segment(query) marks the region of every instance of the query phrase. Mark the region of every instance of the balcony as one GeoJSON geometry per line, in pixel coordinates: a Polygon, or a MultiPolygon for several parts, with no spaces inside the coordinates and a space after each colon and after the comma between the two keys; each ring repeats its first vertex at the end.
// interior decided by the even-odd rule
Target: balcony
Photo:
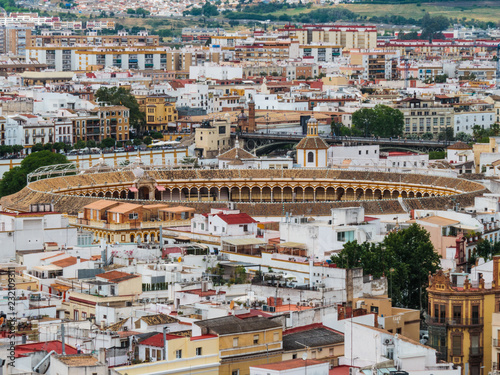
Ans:
{"type": "Polygon", "coordinates": [[[469,350],[469,361],[472,362],[478,362],[482,360],[483,354],[483,348],[481,347],[470,347],[469,350]]]}
{"type": "Polygon", "coordinates": [[[447,356],[448,350],[447,346],[433,346],[436,351],[436,359],[438,360],[447,361],[447,356]]]}
{"type": "Polygon", "coordinates": [[[447,318],[427,317],[427,323],[431,325],[435,325],[458,326],[483,326],[483,317],[469,318],[457,318],[453,319],[447,318]]]}
{"type": "Polygon", "coordinates": [[[493,339],[493,347],[500,348],[500,340],[498,339],[493,339]]]}

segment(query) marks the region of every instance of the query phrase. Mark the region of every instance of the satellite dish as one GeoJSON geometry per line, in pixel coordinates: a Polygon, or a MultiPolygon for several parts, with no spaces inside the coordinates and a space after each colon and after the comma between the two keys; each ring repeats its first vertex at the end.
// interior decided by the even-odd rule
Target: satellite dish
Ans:
{"type": "Polygon", "coordinates": [[[307,353],[304,353],[302,356],[302,358],[304,361],[307,360],[307,353]]]}

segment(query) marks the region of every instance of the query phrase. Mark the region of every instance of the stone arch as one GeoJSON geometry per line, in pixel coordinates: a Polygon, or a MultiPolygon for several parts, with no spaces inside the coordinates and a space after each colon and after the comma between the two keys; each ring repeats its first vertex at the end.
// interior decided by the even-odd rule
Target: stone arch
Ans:
{"type": "Polygon", "coordinates": [[[199,192],[199,191],[197,187],[191,187],[191,189],[189,189],[188,198],[190,200],[198,200],[199,192]]]}
{"type": "Polygon", "coordinates": [[[402,191],[401,192],[401,197],[403,198],[407,198],[408,196],[407,192],[404,190],[402,191]]]}
{"type": "Polygon", "coordinates": [[[112,195],[111,191],[107,191],[105,194],[106,199],[107,198],[111,198],[112,196],[112,195]]]}
{"type": "Polygon", "coordinates": [[[217,201],[219,197],[219,188],[217,187],[211,187],[209,190],[210,200],[217,201]]]}
{"type": "Polygon", "coordinates": [[[314,163],[314,153],[313,151],[309,151],[307,154],[307,163],[314,163]]]}
{"type": "Polygon", "coordinates": [[[408,198],[414,198],[415,197],[415,193],[413,191],[409,191],[408,194],[408,198]]]}
{"type": "Polygon", "coordinates": [[[325,188],[321,186],[319,187],[317,187],[315,191],[315,200],[318,201],[324,201],[326,200],[325,193],[325,188]]]}
{"type": "Polygon", "coordinates": [[[343,200],[354,200],[355,198],[355,193],[353,188],[351,187],[350,187],[345,190],[345,199],[343,200]]]}
{"type": "Polygon", "coordinates": [[[294,198],[293,198],[295,202],[300,202],[304,201],[304,189],[300,186],[296,186],[298,187],[294,187],[293,192],[294,198]]]}
{"type": "Polygon", "coordinates": [[[326,200],[328,201],[332,201],[336,200],[335,192],[335,188],[333,187],[328,187],[326,190],[326,200]]]}
{"type": "Polygon", "coordinates": [[[292,202],[293,200],[293,190],[290,186],[286,186],[282,188],[283,201],[286,202],[292,202]]]}
{"type": "Polygon", "coordinates": [[[239,201],[240,199],[240,191],[239,187],[233,186],[230,190],[230,200],[233,201],[239,201]]]}
{"type": "Polygon", "coordinates": [[[265,186],[261,189],[262,195],[262,201],[265,202],[270,202],[271,200],[271,189],[269,186],[265,186]]]}
{"type": "Polygon", "coordinates": [[[282,191],[281,187],[277,186],[274,186],[272,190],[272,201],[275,202],[281,202],[282,200],[282,191]]]}
{"type": "Polygon", "coordinates": [[[101,190],[99,193],[98,191],[97,197],[104,197],[104,194],[101,190]]]}
{"type": "Polygon", "coordinates": [[[307,186],[304,190],[304,201],[314,201],[314,188],[310,186],[307,186]]]}
{"type": "Polygon", "coordinates": [[[208,188],[204,186],[205,187],[201,187],[199,190],[200,199],[203,200],[209,200],[209,190],[208,188]]]}
{"type": "Polygon", "coordinates": [[[220,191],[220,199],[223,201],[229,201],[229,188],[225,186],[224,186],[222,187],[221,187],[219,191],[220,191]]]}
{"type": "Polygon", "coordinates": [[[382,198],[385,199],[391,199],[391,191],[387,189],[386,188],[383,192],[382,198]]]}
{"type": "Polygon", "coordinates": [[[374,193],[372,189],[368,188],[367,190],[366,188],[364,195],[365,199],[370,200],[374,199],[374,193]]]}
{"type": "Polygon", "coordinates": [[[416,195],[417,198],[421,198],[422,197],[422,193],[421,192],[417,192],[416,195]]]}
{"type": "Polygon", "coordinates": [[[355,200],[361,200],[365,199],[365,191],[361,188],[357,188],[355,192],[355,200]]]}
{"type": "Polygon", "coordinates": [[[245,202],[249,202],[250,200],[250,193],[251,191],[249,187],[247,186],[243,186],[242,188],[241,186],[240,193],[241,197],[241,201],[245,202]]]}
{"type": "Polygon", "coordinates": [[[97,196],[95,192],[91,194],[92,197],[96,197],[97,196]]]}
{"type": "Polygon", "coordinates": [[[251,193],[252,201],[256,202],[260,202],[262,197],[261,196],[261,188],[257,186],[253,186],[251,189],[251,193]]]}
{"type": "Polygon", "coordinates": [[[399,191],[397,190],[393,190],[392,193],[392,197],[393,199],[397,199],[399,196],[399,191]]]}
{"type": "Polygon", "coordinates": [[[120,195],[119,191],[114,191],[112,195],[113,198],[119,198],[120,196],[120,195]]]}
{"type": "Polygon", "coordinates": [[[148,200],[149,198],[150,190],[148,186],[141,186],[138,190],[138,199],[148,200]]]}
{"type": "Polygon", "coordinates": [[[381,189],[378,189],[378,188],[374,190],[374,199],[378,200],[382,199],[382,193],[381,189]]]}
{"type": "Polygon", "coordinates": [[[343,200],[344,200],[345,190],[343,187],[338,187],[336,190],[336,200],[340,201],[343,200]]]}
{"type": "Polygon", "coordinates": [[[155,242],[156,236],[154,232],[151,232],[149,236],[151,242],[155,242]]]}
{"type": "Polygon", "coordinates": [[[427,192],[426,191],[423,195],[423,197],[428,197],[431,195],[427,192]]]}
{"type": "Polygon", "coordinates": [[[181,189],[180,190],[180,200],[189,200],[189,189],[185,187],[181,189]]]}
{"type": "Polygon", "coordinates": [[[134,234],[130,234],[130,241],[132,244],[135,240],[135,238],[134,234]]]}
{"type": "Polygon", "coordinates": [[[86,197],[90,197],[91,195],[88,193],[85,194],[86,197]]]}
{"type": "Polygon", "coordinates": [[[179,201],[182,200],[181,195],[181,189],[177,187],[175,187],[171,189],[171,193],[172,199],[173,200],[179,201]]]}

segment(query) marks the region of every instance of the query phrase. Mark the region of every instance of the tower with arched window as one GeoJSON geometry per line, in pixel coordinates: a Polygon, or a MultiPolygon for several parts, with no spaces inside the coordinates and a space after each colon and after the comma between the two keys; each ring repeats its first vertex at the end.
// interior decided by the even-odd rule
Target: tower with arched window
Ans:
{"type": "Polygon", "coordinates": [[[329,147],[327,143],[318,135],[318,121],[312,116],[307,123],[307,135],[299,143],[296,148],[297,154],[297,163],[302,167],[327,167],[327,151],[329,147]]]}

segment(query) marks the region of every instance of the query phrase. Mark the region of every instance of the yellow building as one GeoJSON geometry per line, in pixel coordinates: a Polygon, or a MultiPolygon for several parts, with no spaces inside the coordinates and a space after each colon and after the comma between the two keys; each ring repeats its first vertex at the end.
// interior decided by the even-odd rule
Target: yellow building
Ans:
{"type": "Polygon", "coordinates": [[[228,150],[230,147],[230,140],[231,124],[229,116],[226,120],[216,120],[211,124],[208,122],[203,123],[201,127],[196,128],[195,133],[195,152],[197,157],[213,158],[224,151],[228,150]]]}
{"type": "Polygon", "coordinates": [[[500,256],[494,256],[493,261],[493,279],[491,287],[486,288],[484,279],[479,274],[479,281],[473,286],[468,277],[461,283],[451,281],[449,275],[440,270],[433,276],[429,278],[428,296],[429,300],[428,309],[429,345],[438,350],[440,359],[462,367],[462,374],[479,375],[488,374],[492,369],[492,363],[496,362],[497,358],[492,358],[492,340],[493,314],[500,311],[500,256]]]}
{"type": "Polygon", "coordinates": [[[178,118],[178,113],[176,109],[175,104],[168,101],[166,96],[161,96],[141,96],[136,98],[140,107],[140,111],[144,112],[146,116],[146,121],[145,130],[150,131],[154,131],[163,133],[168,131],[169,122],[174,129],[176,127],[175,123],[178,118]]]}
{"type": "Polygon", "coordinates": [[[219,338],[219,352],[221,364],[219,371],[219,375],[249,375],[251,366],[278,362],[282,362],[282,324],[262,317],[253,317],[245,319],[240,319],[234,316],[226,316],[226,317],[210,319],[193,323],[193,335],[199,335],[216,334],[219,338]]]}
{"type": "Polygon", "coordinates": [[[489,143],[477,143],[473,144],[474,161],[476,173],[481,173],[480,167],[481,163],[480,164],[481,154],[484,153],[498,153],[499,151],[498,142],[496,141],[500,140],[500,137],[489,137],[489,143]]]}
{"type": "Polygon", "coordinates": [[[366,309],[368,312],[377,314],[379,325],[384,329],[391,333],[401,334],[406,337],[419,342],[420,336],[420,311],[411,309],[392,307],[392,300],[386,295],[381,296],[377,296],[358,298],[354,299],[354,305],[366,309]]]}
{"type": "Polygon", "coordinates": [[[209,335],[194,337],[187,337],[170,334],[166,334],[166,344],[167,360],[164,360],[164,347],[163,334],[160,333],[140,342],[135,347],[135,356],[137,360],[141,360],[146,362],[140,364],[128,366],[118,367],[114,369],[118,374],[139,375],[146,374],[159,374],[194,375],[200,373],[207,375],[219,375],[219,366],[218,337],[215,335],[209,335]]]}

